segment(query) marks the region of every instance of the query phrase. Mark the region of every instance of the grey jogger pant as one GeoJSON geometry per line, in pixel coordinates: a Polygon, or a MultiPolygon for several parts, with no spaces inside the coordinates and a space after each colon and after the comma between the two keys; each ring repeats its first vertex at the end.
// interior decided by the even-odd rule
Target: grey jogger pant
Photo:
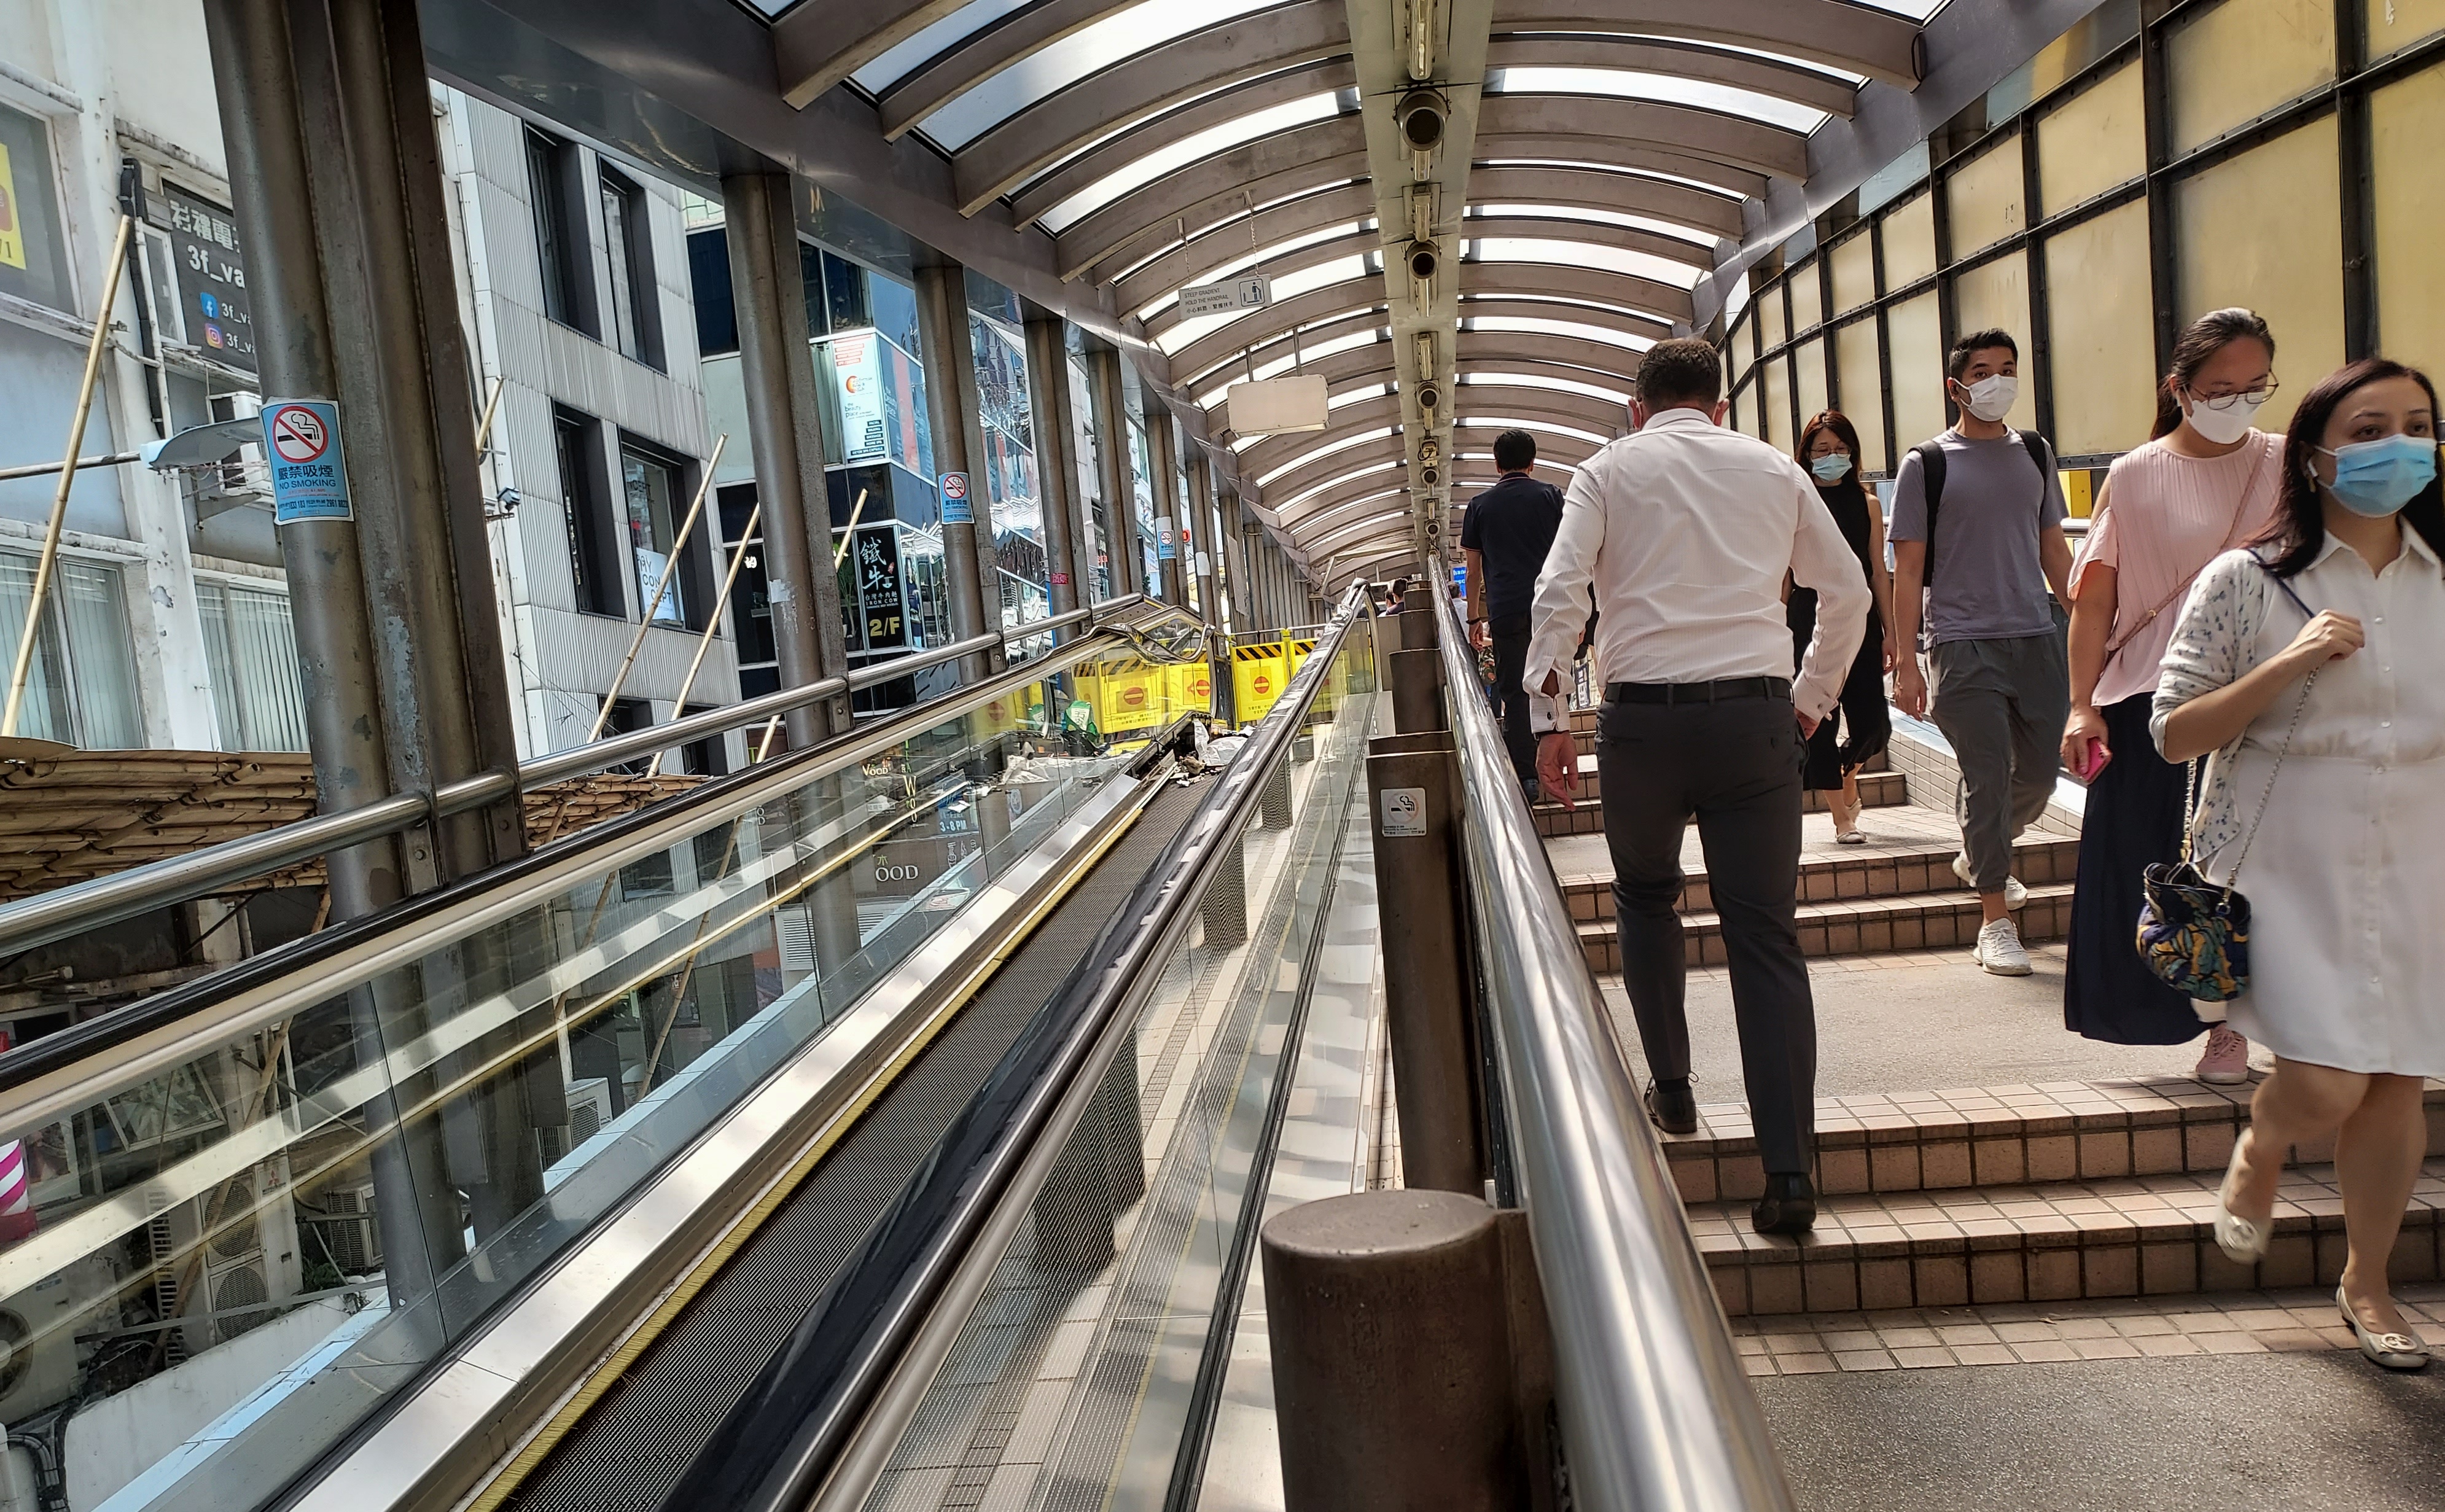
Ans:
{"type": "Polygon", "coordinates": [[[2001,892],[2011,870],[2013,847],[2019,835],[2041,817],[2054,793],[2060,766],[2060,745],[2068,713],[2067,668],[2062,638],[2051,632],[2025,637],[1939,642],[1931,651],[1932,719],[1950,746],[1961,774],[1956,809],[1971,874],[1980,892],[2001,892]]]}

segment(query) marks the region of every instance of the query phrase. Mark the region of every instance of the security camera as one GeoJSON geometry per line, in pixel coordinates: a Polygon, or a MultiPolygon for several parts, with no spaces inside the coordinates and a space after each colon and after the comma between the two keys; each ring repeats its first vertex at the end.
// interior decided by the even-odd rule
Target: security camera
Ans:
{"type": "Polygon", "coordinates": [[[1415,89],[1402,97],[1395,108],[1395,119],[1406,145],[1413,152],[1428,152],[1440,145],[1445,136],[1446,108],[1442,97],[1431,89],[1415,89]]]}

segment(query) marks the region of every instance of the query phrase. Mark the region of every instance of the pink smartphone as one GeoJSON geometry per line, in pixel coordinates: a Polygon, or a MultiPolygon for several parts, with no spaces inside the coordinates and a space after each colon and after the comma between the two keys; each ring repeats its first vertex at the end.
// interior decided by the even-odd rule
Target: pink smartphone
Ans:
{"type": "Polygon", "coordinates": [[[2093,781],[2111,760],[2111,754],[2102,741],[2093,737],[2088,739],[2084,757],[2074,769],[2074,775],[2084,783],[2093,781]]]}

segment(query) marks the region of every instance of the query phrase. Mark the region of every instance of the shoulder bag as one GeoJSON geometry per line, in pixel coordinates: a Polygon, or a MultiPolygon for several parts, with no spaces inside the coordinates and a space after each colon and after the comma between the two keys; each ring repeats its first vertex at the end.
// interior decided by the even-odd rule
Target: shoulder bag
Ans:
{"type": "MultiPolygon", "coordinates": [[[[2250,912],[2247,898],[2237,891],[2238,879],[2319,673],[2312,671],[2304,682],[2295,712],[2228,883],[2220,887],[2208,881],[2193,860],[2200,760],[2189,762],[2181,856],[2177,863],[2152,863],[2143,873],[2144,901],[2137,927],[2136,944],[2147,967],[2167,984],[2195,999],[2212,1002],[2230,1001],[2247,990],[2249,978],[2249,939],[2250,912]]],[[[2316,616],[2283,579],[2252,553],[2252,557],[2291,602],[2311,619],[2316,616]]]]}

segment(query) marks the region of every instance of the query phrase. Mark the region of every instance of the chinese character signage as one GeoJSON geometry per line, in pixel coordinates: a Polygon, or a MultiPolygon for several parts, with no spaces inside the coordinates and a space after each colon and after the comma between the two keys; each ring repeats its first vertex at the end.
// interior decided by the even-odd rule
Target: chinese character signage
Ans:
{"type": "Polygon", "coordinates": [[[852,551],[856,600],[865,621],[867,646],[874,650],[900,648],[909,644],[896,526],[874,527],[856,531],[852,551]]]}
{"type": "Polygon", "coordinates": [[[147,197],[147,217],[166,232],[173,252],[181,319],[188,342],[215,361],[252,373],[257,368],[254,330],[239,238],[231,213],[165,183],[159,196],[147,197]]]}

